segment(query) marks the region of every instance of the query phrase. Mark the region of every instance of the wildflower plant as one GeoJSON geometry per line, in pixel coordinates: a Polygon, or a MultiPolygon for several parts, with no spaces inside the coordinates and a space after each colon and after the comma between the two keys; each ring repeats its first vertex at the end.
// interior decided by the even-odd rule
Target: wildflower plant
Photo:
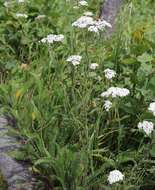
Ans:
{"type": "Polygon", "coordinates": [[[12,133],[24,140],[21,158],[31,162],[34,174],[42,181],[43,189],[40,185],[37,189],[87,190],[130,189],[137,190],[155,188],[154,160],[155,154],[154,126],[155,122],[155,77],[154,50],[155,44],[154,29],[154,11],[155,5],[154,1],[136,0],[130,3],[126,1],[118,16],[115,33],[110,38],[106,31],[112,27],[108,20],[101,20],[97,18],[100,2],[92,0],[88,1],[55,0],[44,3],[43,0],[38,1],[28,0],[30,1],[5,1],[3,6],[0,6],[1,23],[0,38],[0,95],[1,113],[9,115],[17,120],[17,127],[12,129],[12,133]]]}

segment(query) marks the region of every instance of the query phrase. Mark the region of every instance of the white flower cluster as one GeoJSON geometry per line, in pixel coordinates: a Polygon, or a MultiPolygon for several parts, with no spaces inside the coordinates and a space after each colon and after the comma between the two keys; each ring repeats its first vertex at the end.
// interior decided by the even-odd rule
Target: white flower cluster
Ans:
{"type": "Polygon", "coordinates": [[[98,21],[94,21],[94,24],[90,26],[89,25],[88,31],[92,32],[99,33],[99,31],[103,31],[105,28],[106,27],[110,27],[111,28],[112,27],[111,24],[104,20],[100,20],[100,18],[98,21]]]}
{"type": "Polygon", "coordinates": [[[27,18],[28,16],[28,15],[21,13],[16,13],[16,17],[21,18],[19,17],[23,18],[27,18]]]}
{"type": "Polygon", "coordinates": [[[17,3],[24,3],[26,1],[24,0],[17,0],[17,3]]]}
{"type": "Polygon", "coordinates": [[[148,135],[150,135],[154,129],[154,124],[152,122],[144,121],[143,122],[139,122],[138,125],[138,129],[142,130],[148,135]]]}
{"type": "Polygon", "coordinates": [[[60,34],[58,35],[52,34],[48,34],[50,35],[46,35],[48,36],[40,40],[42,41],[39,42],[52,44],[55,42],[62,42],[64,39],[64,35],[60,34]]]}
{"type": "Polygon", "coordinates": [[[151,102],[153,103],[150,103],[148,110],[152,112],[155,117],[155,102],[151,102]]]}
{"type": "Polygon", "coordinates": [[[80,0],[79,2],[79,6],[88,6],[88,5],[87,1],[83,0],[80,0]]]}
{"type": "Polygon", "coordinates": [[[105,21],[106,20],[101,20],[95,21],[91,16],[93,15],[89,13],[92,13],[90,12],[86,12],[85,11],[84,16],[82,16],[74,22],[73,21],[72,26],[80,28],[88,28],[88,31],[92,32],[99,33],[99,31],[102,31],[107,25],[107,27],[111,27],[111,24],[105,21]]]}
{"type": "Polygon", "coordinates": [[[47,16],[45,15],[39,15],[34,19],[36,20],[40,20],[45,18],[47,16]]]}
{"type": "Polygon", "coordinates": [[[119,97],[124,97],[130,94],[130,91],[128,89],[124,88],[115,87],[111,87],[106,91],[102,92],[101,97],[110,97],[110,96],[114,98],[119,97]]]}
{"type": "Polygon", "coordinates": [[[96,63],[91,63],[89,67],[91,70],[95,70],[99,65],[96,63]]]}
{"type": "Polygon", "coordinates": [[[116,76],[116,72],[114,70],[110,69],[106,69],[104,70],[105,76],[106,78],[110,80],[116,76]]]}
{"type": "Polygon", "coordinates": [[[108,181],[110,185],[111,184],[115,183],[119,181],[122,181],[124,177],[124,175],[118,170],[114,170],[110,172],[108,177],[108,181]]]}
{"type": "Polygon", "coordinates": [[[89,16],[81,16],[78,20],[72,23],[72,27],[73,26],[80,28],[87,28],[88,26],[93,24],[94,22],[93,18],[89,16]]]}
{"type": "Polygon", "coordinates": [[[75,66],[79,65],[82,58],[81,56],[77,55],[73,55],[69,57],[68,56],[67,62],[73,63],[71,64],[75,66]]]}
{"type": "Polygon", "coordinates": [[[109,111],[110,110],[112,106],[112,102],[108,100],[106,100],[104,104],[104,107],[106,111],[109,111]]]}
{"type": "MultiPolygon", "coordinates": [[[[13,5],[14,2],[12,1],[5,1],[4,4],[5,7],[9,7],[9,6],[13,5]]],[[[16,3],[21,4],[19,3],[24,3],[26,1],[24,0],[16,0],[16,3]]]]}
{"type": "Polygon", "coordinates": [[[9,1],[5,1],[3,5],[8,8],[11,4],[11,2],[9,1]]]}

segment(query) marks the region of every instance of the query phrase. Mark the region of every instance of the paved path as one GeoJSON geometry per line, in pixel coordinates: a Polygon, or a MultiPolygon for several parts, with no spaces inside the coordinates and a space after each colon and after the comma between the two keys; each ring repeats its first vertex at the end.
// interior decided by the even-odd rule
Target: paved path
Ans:
{"type": "Polygon", "coordinates": [[[8,185],[8,190],[32,190],[34,186],[34,179],[29,172],[26,166],[25,166],[8,156],[7,154],[9,151],[18,150],[21,146],[17,139],[13,137],[10,137],[8,134],[9,127],[8,126],[8,122],[4,117],[0,117],[0,170],[6,181],[8,185]]]}

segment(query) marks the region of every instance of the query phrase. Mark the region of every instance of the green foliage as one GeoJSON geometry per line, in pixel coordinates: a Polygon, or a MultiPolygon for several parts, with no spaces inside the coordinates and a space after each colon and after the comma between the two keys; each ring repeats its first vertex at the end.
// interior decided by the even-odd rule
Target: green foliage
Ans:
{"type": "Polygon", "coordinates": [[[155,160],[155,145],[154,134],[147,136],[138,130],[137,123],[146,119],[155,123],[155,118],[148,110],[149,103],[155,100],[155,62],[154,11],[155,5],[153,1],[135,0],[124,5],[117,22],[117,28],[115,34],[111,39],[107,39],[104,31],[99,35],[75,28],[70,25],[86,11],[93,11],[96,19],[101,1],[89,0],[89,6],[78,9],[72,9],[78,1],[52,0],[31,0],[26,3],[18,4],[14,1],[8,8],[0,5],[0,16],[1,20],[0,27],[0,96],[1,112],[16,118],[18,127],[12,132],[21,137],[24,148],[22,154],[18,152],[11,152],[12,156],[18,159],[28,160],[32,165],[32,170],[45,184],[45,189],[64,190],[143,190],[155,190],[155,160]],[[113,100],[113,105],[109,112],[105,111],[100,93],[112,86],[126,87],[131,91],[129,96],[113,100]],[[50,33],[66,35],[63,43],[50,45],[40,43],[39,41],[50,33]],[[107,181],[110,170],[119,169],[125,176],[124,181],[111,185],[107,181]],[[82,55],[82,63],[75,68],[65,60],[72,54],[82,55]],[[107,67],[113,69],[117,72],[116,78],[110,82],[104,78],[104,71],[107,67]],[[100,66],[94,71],[89,70],[89,64],[96,62],[100,66]],[[26,13],[29,18],[16,18],[16,12],[26,13]],[[39,20],[34,19],[40,14],[47,16],[39,20]]]}

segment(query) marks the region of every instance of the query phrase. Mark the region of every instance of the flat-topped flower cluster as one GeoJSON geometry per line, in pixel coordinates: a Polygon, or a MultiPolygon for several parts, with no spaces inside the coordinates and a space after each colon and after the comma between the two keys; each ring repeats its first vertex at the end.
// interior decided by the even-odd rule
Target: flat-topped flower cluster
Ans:
{"type": "Polygon", "coordinates": [[[106,28],[104,27],[110,27],[110,28],[112,27],[111,24],[104,20],[95,20],[90,16],[90,12],[89,14],[83,13],[86,15],[82,16],[74,22],[73,21],[72,26],[83,29],[86,28],[89,30],[87,31],[98,33],[101,31],[102,31],[106,28]]]}
{"type": "Polygon", "coordinates": [[[60,34],[58,35],[52,34],[48,34],[50,35],[46,35],[48,36],[44,38],[39,41],[43,43],[53,44],[55,42],[62,42],[64,39],[64,35],[60,34]]]}

